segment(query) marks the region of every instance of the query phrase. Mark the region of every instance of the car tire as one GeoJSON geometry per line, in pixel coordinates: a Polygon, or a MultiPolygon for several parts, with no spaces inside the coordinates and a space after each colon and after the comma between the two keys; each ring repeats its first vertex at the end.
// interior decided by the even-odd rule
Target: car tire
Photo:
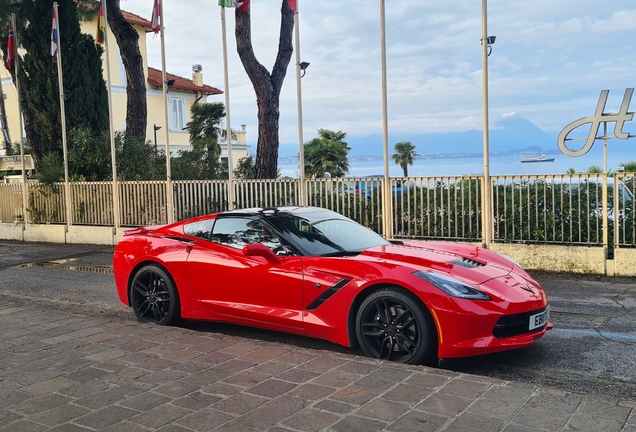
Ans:
{"type": "Polygon", "coordinates": [[[426,307],[410,295],[397,288],[386,288],[374,292],[364,299],[357,312],[355,325],[357,338],[361,348],[366,356],[409,364],[420,364],[435,365],[437,361],[437,338],[433,321],[426,307]]]}
{"type": "Polygon", "coordinates": [[[142,322],[163,325],[172,325],[177,324],[180,320],[180,303],[177,289],[170,275],[162,268],[156,265],[152,264],[143,267],[137,271],[132,281],[130,288],[130,303],[138,320],[142,322]]]}

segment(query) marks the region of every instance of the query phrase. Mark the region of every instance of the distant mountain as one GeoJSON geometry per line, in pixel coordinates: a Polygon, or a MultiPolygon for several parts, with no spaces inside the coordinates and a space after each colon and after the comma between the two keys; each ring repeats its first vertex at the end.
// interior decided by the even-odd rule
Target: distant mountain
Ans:
{"type": "MultiPolygon", "coordinates": [[[[516,115],[512,115],[503,118],[490,129],[489,144],[491,152],[498,152],[524,150],[533,147],[532,151],[544,152],[548,154],[558,151],[556,141],[556,134],[550,134],[545,132],[528,120],[516,115]]],[[[483,133],[480,129],[461,132],[437,133],[412,135],[402,134],[389,134],[389,151],[392,155],[394,144],[401,141],[411,141],[416,147],[418,154],[453,153],[476,153],[483,152],[483,133]]],[[[379,135],[370,135],[365,137],[355,136],[348,136],[347,141],[351,149],[350,155],[383,155],[383,137],[379,135]]]]}

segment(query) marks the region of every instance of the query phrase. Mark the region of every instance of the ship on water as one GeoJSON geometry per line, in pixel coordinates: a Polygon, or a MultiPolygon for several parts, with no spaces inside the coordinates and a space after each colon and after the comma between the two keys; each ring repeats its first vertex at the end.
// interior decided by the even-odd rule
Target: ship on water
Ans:
{"type": "Polygon", "coordinates": [[[528,157],[522,157],[521,162],[524,163],[529,163],[548,162],[554,162],[556,158],[548,158],[544,155],[540,155],[542,156],[528,157]]]}

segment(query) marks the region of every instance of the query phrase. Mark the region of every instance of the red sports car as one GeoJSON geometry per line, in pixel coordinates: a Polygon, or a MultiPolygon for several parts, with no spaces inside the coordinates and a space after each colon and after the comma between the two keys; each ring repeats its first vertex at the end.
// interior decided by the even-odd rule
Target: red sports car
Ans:
{"type": "Polygon", "coordinates": [[[550,328],[548,299],[539,284],[513,261],[487,249],[452,243],[412,241],[388,241],[372,231],[333,211],[314,207],[279,207],[236,210],[194,218],[169,225],[127,230],[114,252],[114,270],[119,297],[124,304],[131,306],[138,319],[145,322],[167,325],[186,319],[219,321],[275,330],[323,339],[351,347],[359,345],[367,356],[412,364],[433,364],[439,359],[472,356],[529,346],[550,328]]]}

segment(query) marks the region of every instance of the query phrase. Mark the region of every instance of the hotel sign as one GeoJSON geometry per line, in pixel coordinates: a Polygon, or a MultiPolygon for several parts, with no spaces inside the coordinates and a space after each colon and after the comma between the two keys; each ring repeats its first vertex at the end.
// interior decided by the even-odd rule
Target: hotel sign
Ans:
{"type": "Polygon", "coordinates": [[[628,88],[625,92],[619,113],[618,114],[608,113],[604,112],[609,92],[609,90],[603,90],[600,95],[595,114],[590,116],[579,119],[571,123],[562,130],[559,135],[557,140],[558,146],[562,153],[568,156],[575,157],[582,156],[589,152],[593,145],[595,140],[601,138],[612,138],[627,139],[635,136],[623,131],[624,123],[633,120],[634,113],[628,111],[634,88],[628,88]],[[599,127],[601,123],[607,123],[610,122],[615,122],[614,137],[597,137],[599,127]],[[567,138],[570,133],[581,126],[591,124],[590,132],[587,138],[567,138]],[[571,149],[566,143],[566,141],[585,140],[585,144],[579,150],[571,149]]]}
{"type": "MultiPolygon", "coordinates": [[[[0,156],[0,171],[22,171],[21,155],[14,155],[12,156],[0,156]]],[[[25,168],[28,170],[34,170],[32,159],[30,155],[25,155],[25,168]]]]}

